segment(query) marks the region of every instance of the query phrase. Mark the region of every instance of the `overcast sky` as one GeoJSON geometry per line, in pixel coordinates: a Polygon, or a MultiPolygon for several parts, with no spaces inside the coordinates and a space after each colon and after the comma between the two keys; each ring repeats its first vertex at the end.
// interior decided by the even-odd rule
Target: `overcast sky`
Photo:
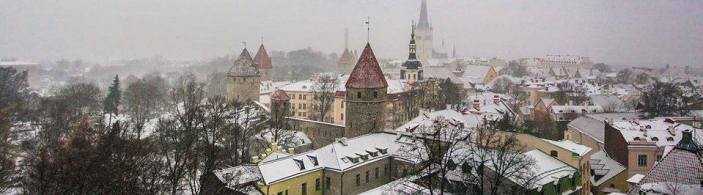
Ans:
{"type": "MultiPolygon", "coordinates": [[[[371,44],[378,57],[401,58],[406,56],[411,21],[419,17],[420,0],[253,0],[249,1],[219,0],[196,1],[192,0],[55,0],[0,0],[0,57],[14,57],[25,59],[83,58],[93,60],[146,57],[157,55],[175,59],[201,59],[239,52],[243,46],[241,42],[246,40],[248,48],[255,49],[263,36],[268,50],[290,50],[308,47],[327,52],[340,52],[344,46],[344,28],[349,28],[351,49],[361,49],[366,41],[366,28],[363,22],[368,15],[371,19],[371,44]]],[[[615,64],[645,65],[673,64],[703,66],[703,1],[523,1],[430,1],[428,5],[430,20],[434,28],[435,47],[440,49],[442,38],[449,53],[455,44],[458,55],[465,56],[501,57],[509,59],[550,54],[569,54],[589,56],[594,60],[615,64]]]]}

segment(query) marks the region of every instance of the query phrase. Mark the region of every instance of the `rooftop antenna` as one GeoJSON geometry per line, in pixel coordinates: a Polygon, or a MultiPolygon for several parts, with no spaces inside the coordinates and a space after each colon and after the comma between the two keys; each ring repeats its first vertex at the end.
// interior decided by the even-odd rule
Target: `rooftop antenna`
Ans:
{"type": "Polygon", "coordinates": [[[370,35],[370,18],[371,17],[367,16],[367,21],[366,19],[365,23],[367,26],[367,43],[371,41],[369,41],[370,37],[369,39],[370,35]]]}

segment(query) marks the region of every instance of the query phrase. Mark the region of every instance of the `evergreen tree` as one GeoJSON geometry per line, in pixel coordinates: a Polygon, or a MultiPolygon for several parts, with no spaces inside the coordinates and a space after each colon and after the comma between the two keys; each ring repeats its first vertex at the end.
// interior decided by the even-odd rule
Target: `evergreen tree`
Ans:
{"type": "Polygon", "coordinates": [[[103,103],[104,108],[104,112],[117,115],[118,113],[118,108],[120,104],[121,96],[120,84],[118,75],[116,75],[111,86],[108,89],[108,93],[103,103]]]}

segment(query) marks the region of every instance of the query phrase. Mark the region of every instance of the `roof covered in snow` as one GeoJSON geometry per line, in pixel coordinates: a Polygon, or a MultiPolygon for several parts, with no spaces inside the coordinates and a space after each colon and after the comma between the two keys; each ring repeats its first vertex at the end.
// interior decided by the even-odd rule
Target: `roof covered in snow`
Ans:
{"type": "Polygon", "coordinates": [[[612,126],[620,132],[627,142],[652,142],[659,146],[669,146],[676,145],[681,139],[683,131],[687,130],[694,131],[694,128],[686,124],[678,123],[671,119],[667,118],[653,118],[655,119],[643,120],[618,121],[612,122],[612,126]]]}
{"type": "Polygon", "coordinates": [[[591,151],[591,148],[584,145],[578,144],[570,140],[552,141],[554,140],[542,139],[545,141],[559,147],[570,151],[580,156],[584,156],[586,154],[591,151]]]}
{"type": "Polygon", "coordinates": [[[591,180],[594,185],[598,186],[603,183],[609,180],[618,174],[626,170],[626,168],[622,165],[608,156],[607,153],[601,150],[591,155],[590,164],[591,168],[594,172],[594,177],[599,179],[591,180]]]}

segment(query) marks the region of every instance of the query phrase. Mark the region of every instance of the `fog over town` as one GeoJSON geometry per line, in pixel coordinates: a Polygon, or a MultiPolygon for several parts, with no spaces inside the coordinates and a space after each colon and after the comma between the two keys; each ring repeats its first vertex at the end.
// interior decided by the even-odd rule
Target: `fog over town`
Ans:
{"type": "Polygon", "coordinates": [[[342,195],[449,194],[688,195],[703,195],[703,1],[545,1],[333,0],[257,1],[253,0],[169,1],[137,0],[69,1],[1,0],[0,5],[0,194],[121,194],[342,195]]]}

